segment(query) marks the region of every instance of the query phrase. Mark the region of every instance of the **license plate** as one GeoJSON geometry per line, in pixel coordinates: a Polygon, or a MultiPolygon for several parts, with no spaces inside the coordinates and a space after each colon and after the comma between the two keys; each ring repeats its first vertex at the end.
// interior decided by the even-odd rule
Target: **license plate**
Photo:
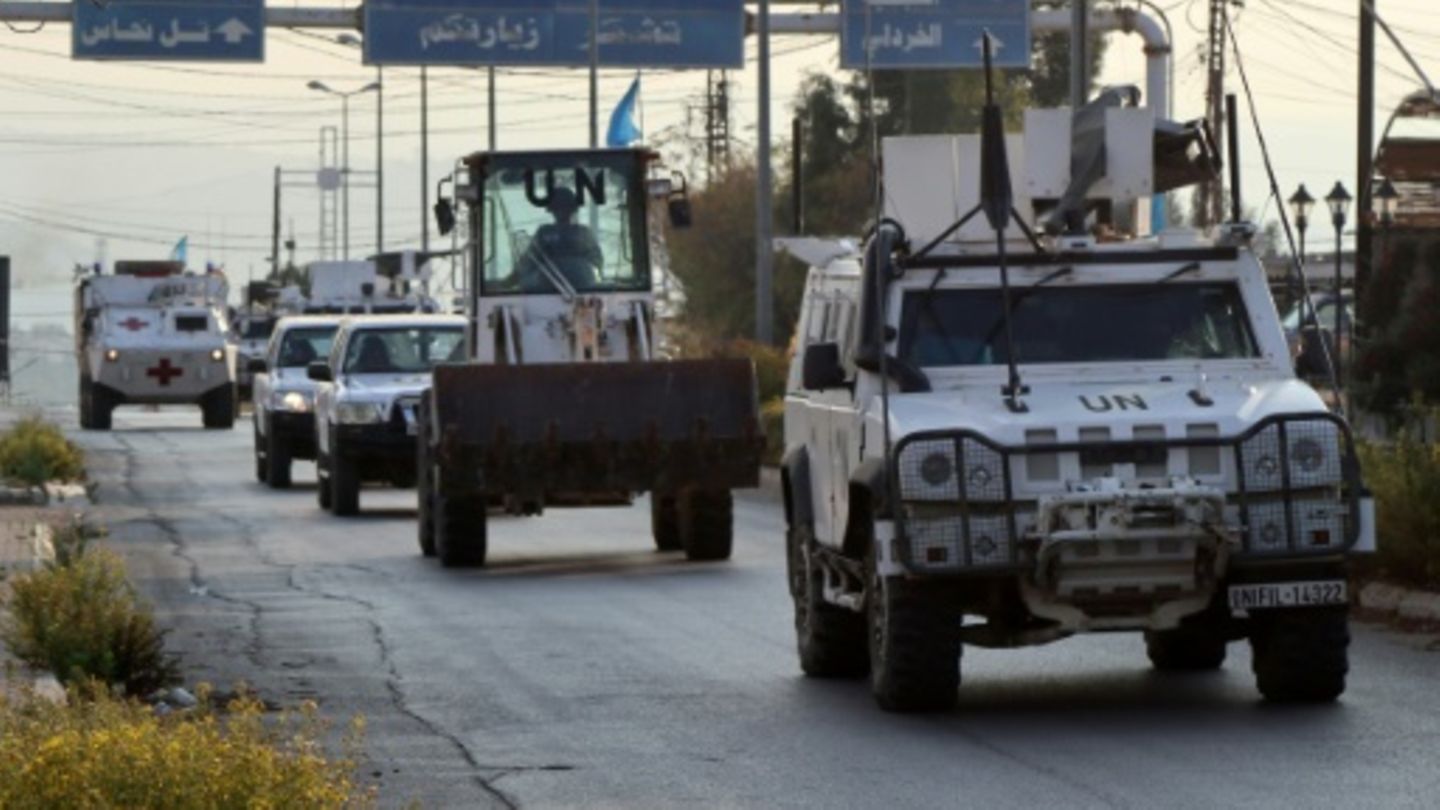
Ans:
{"type": "Polygon", "coordinates": [[[1228,594],[1230,607],[1237,610],[1255,610],[1348,604],[1347,583],[1342,580],[1237,585],[1230,586],[1228,594]]]}

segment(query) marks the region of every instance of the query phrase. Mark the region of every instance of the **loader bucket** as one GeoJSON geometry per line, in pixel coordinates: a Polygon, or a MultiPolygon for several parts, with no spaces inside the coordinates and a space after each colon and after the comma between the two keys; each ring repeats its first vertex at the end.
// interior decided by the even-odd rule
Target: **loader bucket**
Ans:
{"type": "Polygon", "coordinates": [[[664,362],[512,365],[467,364],[438,366],[434,373],[433,403],[440,462],[452,473],[451,485],[499,494],[530,494],[677,491],[693,487],[714,490],[756,486],[764,442],[758,416],[756,379],[752,363],[744,358],[664,362]]]}

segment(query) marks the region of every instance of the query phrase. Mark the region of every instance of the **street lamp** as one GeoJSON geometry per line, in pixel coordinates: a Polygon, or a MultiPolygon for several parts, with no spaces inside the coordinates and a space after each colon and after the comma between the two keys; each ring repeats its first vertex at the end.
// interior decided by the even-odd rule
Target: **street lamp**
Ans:
{"type": "Polygon", "coordinates": [[[1337,396],[1341,387],[1341,379],[1343,375],[1343,351],[1341,343],[1343,326],[1342,317],[1344,309],[1341,287],[1343,229],[1346,223],[1347,211],[1353,198],[1338,180],[1325,199],[1331,213],[1336,235],[1334,296],[1335,316],[1334,339],[1335,347],[1337,396]]]}
{"type": "Polygon", "coordinates": [[[1305,243],[1305,235],[1308,225],[1309,213],[1315,202],[1314,198],[1310,195],[1302,183],[1288,201],[1292,208],[1294,218],[1299,237],[1299,244],[1300,264],[1304,267],[1306,254],[1305,243]]]}
{"type": "Polygon", "coordinates": [[[1382,228],[1382,267],[1387,259],[1388,253],[1388,243],[1390,230],[1395,221],[1395,217],[1398,206],[1399,195],[1391,180],[1387,177],[1382,179],[1381,187],[1373,194],[1372,201],[1374,213],[1382,228]]]}
{"type": "MultiPolygon", "coordinates": [[[[377,92],[376,129],[376,254],[383,252],[384,220],[383,123],[383,68],[377,65],[377,78],[375,85],[377,92]]],[[[354,47],[362,47],[363,43],[359,37],[347,32],[343,32],[334,37],[338,44],[354,47]]]]}
{"type": "Polygon", "coordinates": [[[374,90],[377,91],[381,88],[378,82],[373,82],[356,90],[345,92],[334,90],[319,80],[312,80],[305,85],[310,89],[339,97],[342,102],[342,218],[343,239],[342,259],[349,260],[349,203],[350,169],[348,151],[349,142],[348,133],[348,101],[351,96],[374,90]]]}

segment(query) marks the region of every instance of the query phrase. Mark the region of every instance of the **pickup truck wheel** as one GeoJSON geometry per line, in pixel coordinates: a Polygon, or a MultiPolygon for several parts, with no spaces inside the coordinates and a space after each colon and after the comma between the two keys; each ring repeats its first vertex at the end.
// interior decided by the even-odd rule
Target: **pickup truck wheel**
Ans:
{"type": "Polygon", "coordinates": [[[731,556],[733,541],[733,497],[729,490],[714,491],[690,491],[679,500],[678,513],[682,545],[688,559],[694,561],[726,560],[731,556]]]}
{"type": "Polygon", "coordinates": [[[435,491],[432,497],[436,554],[444,567],[478,567],[484,565],[487,552],[488,540],[487,516],[484,497],[479,495],[457,498],[435,491]]]}
{"type": "Polygon", "coordinates": [[[255,473],[257,481],[262,484],[268,483],[268,472],[266,460],[264,440],[260,434],[258,426],[258,414],[253,423],[255,473]]]}
{"type": "Polygon", "coordinates": [[[821,678],[842,678],[863,676],[869,669],[865,616],[824,602],[822,597],[824,571],[813,561],[814,545],[811,528],[798,525],[787,530],[787,568],[794,607],[797,647],[801,669],[807,676],[821,678]]]}
{"type": "Polygon", "coordinates": [[[291,473],[293,452],[288,443],[277,435],[272,423],[272,430],[266,438],[266,481],[271,489],[282,489],[289,488],[292,482],[291,473]]]}
{"type": "Polygon", "coordinates": [[[332,491],[330,483],[329,459],[327,454],[317,453],[316,465],[317,469],[317,498],[320,509],[330,511],[332,507],[332,491]]]}
{"type": "Polygon", "coordinates": [[[675,551],[683,548],[683,542],[681,537],[677,498],[673,493],[651,492],[650,497],[650,507],[653,538],[657,551],[675,551]]]}
{"type": "Polygon", "coordinates": [[[430,465],[423,432],[417,444],[417,469],[416,480],[417,502],[417,529],[419,549],[424,557],[436,556],[434,509],[430,465]]]}
{"type": "Polygon", "coordinates": [[[358,465],[354,459],[346,458],[332,434],[328,462],[329,482],[331,490],[331,509],[336,516],[353,516],[359,513],[359,494],[360,486],[358,465]]]}
{"type": "Polygon", "coordinates": [[[932,583],[878,574],[873,543],[866,557],[866,608],[872,694],[882,709],[894,712],[921,712],[949,710],[955,706],[960,678],[959,614],[943,593],[932,587],[932,583]]]}
{"type": "Polygon", "coordinates": [[[1274,702],[1317,703],[1334,701],[1344,691],[1348,665],[1348,611],[1344,606],[1255,611],[1251,618],[1252,663],[1258,689],[1266,700],[1274,702]]]}
{"type": "Polygon", "coordinates": [[[202,421],[205,428],[210,429],[232,429],[237,408],[236,391],[235,386],[231,382],[206,394],[201,403],[202,411],[202,421]]]}

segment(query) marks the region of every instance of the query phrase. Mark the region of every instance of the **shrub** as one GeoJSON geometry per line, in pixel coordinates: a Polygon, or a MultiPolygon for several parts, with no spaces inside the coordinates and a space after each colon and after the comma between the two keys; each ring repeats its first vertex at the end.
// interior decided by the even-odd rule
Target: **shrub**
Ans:
{"type": "Polygon", "coordinates": [[[1359,447],[1365,478],[1376,498],[1378,550],[1375,561],[1379,574],[1387,579],[1418,587],[1440,588],[1440,447],[1421,441],[1412,430],[1404,430],[1389,444],[1363,444],[1359,447]]]}
{"type": "Polygon", "coordinates": [[[765,402],[761,408],[761,421],[766,439],[765,458],[765,463],[771,465],[778,465],[784,452],[783,420],[784,414],[784,398],[775,398],[765,402]]]}
{"type": "MultiPolygon", "coordinates": [[[[102,695],[92,700],[73,700],[66,706],[35,700],[9,705],[0,697],[0,808],[91,807],[238,808],[340,808],[373,806],[373,792],[359,788],[354,781],[354,758],[328,759],[320,740],[326,730],[311,703],[272,722],[263,721],[261,704],[250,697],[235,700],[223,717],[209,710],[204,700],[198,710],[160,718],[147,706],[102,695]]],[[[345,741],[348,752],[357,750],[363,724],[357,719],[345,741]]]]}
{"type": "Polygon", "coordinates": [[[64,682],[75,684],[91,679],[122,686],[128,694],[145,694],[175,680],[176,664],[163,652],[163,633],[156,626],[149,608],[140,604],[126,579],[123,563],[115,553],[101,549],[75,553],[69,560],[11,580],[10,612],[0,627],[0,637],[18,659],[53,672],[64,682]]]}
{"type": "Polygon", "coordinates": [[[37,417],[29,417],[20,421],[0,438],[0,477],[14,483],[37,486],[53,480],[70,482],[83,480],[85,476],[83,453],[76,445],[66,439],[58,427],[37,417]]]}

